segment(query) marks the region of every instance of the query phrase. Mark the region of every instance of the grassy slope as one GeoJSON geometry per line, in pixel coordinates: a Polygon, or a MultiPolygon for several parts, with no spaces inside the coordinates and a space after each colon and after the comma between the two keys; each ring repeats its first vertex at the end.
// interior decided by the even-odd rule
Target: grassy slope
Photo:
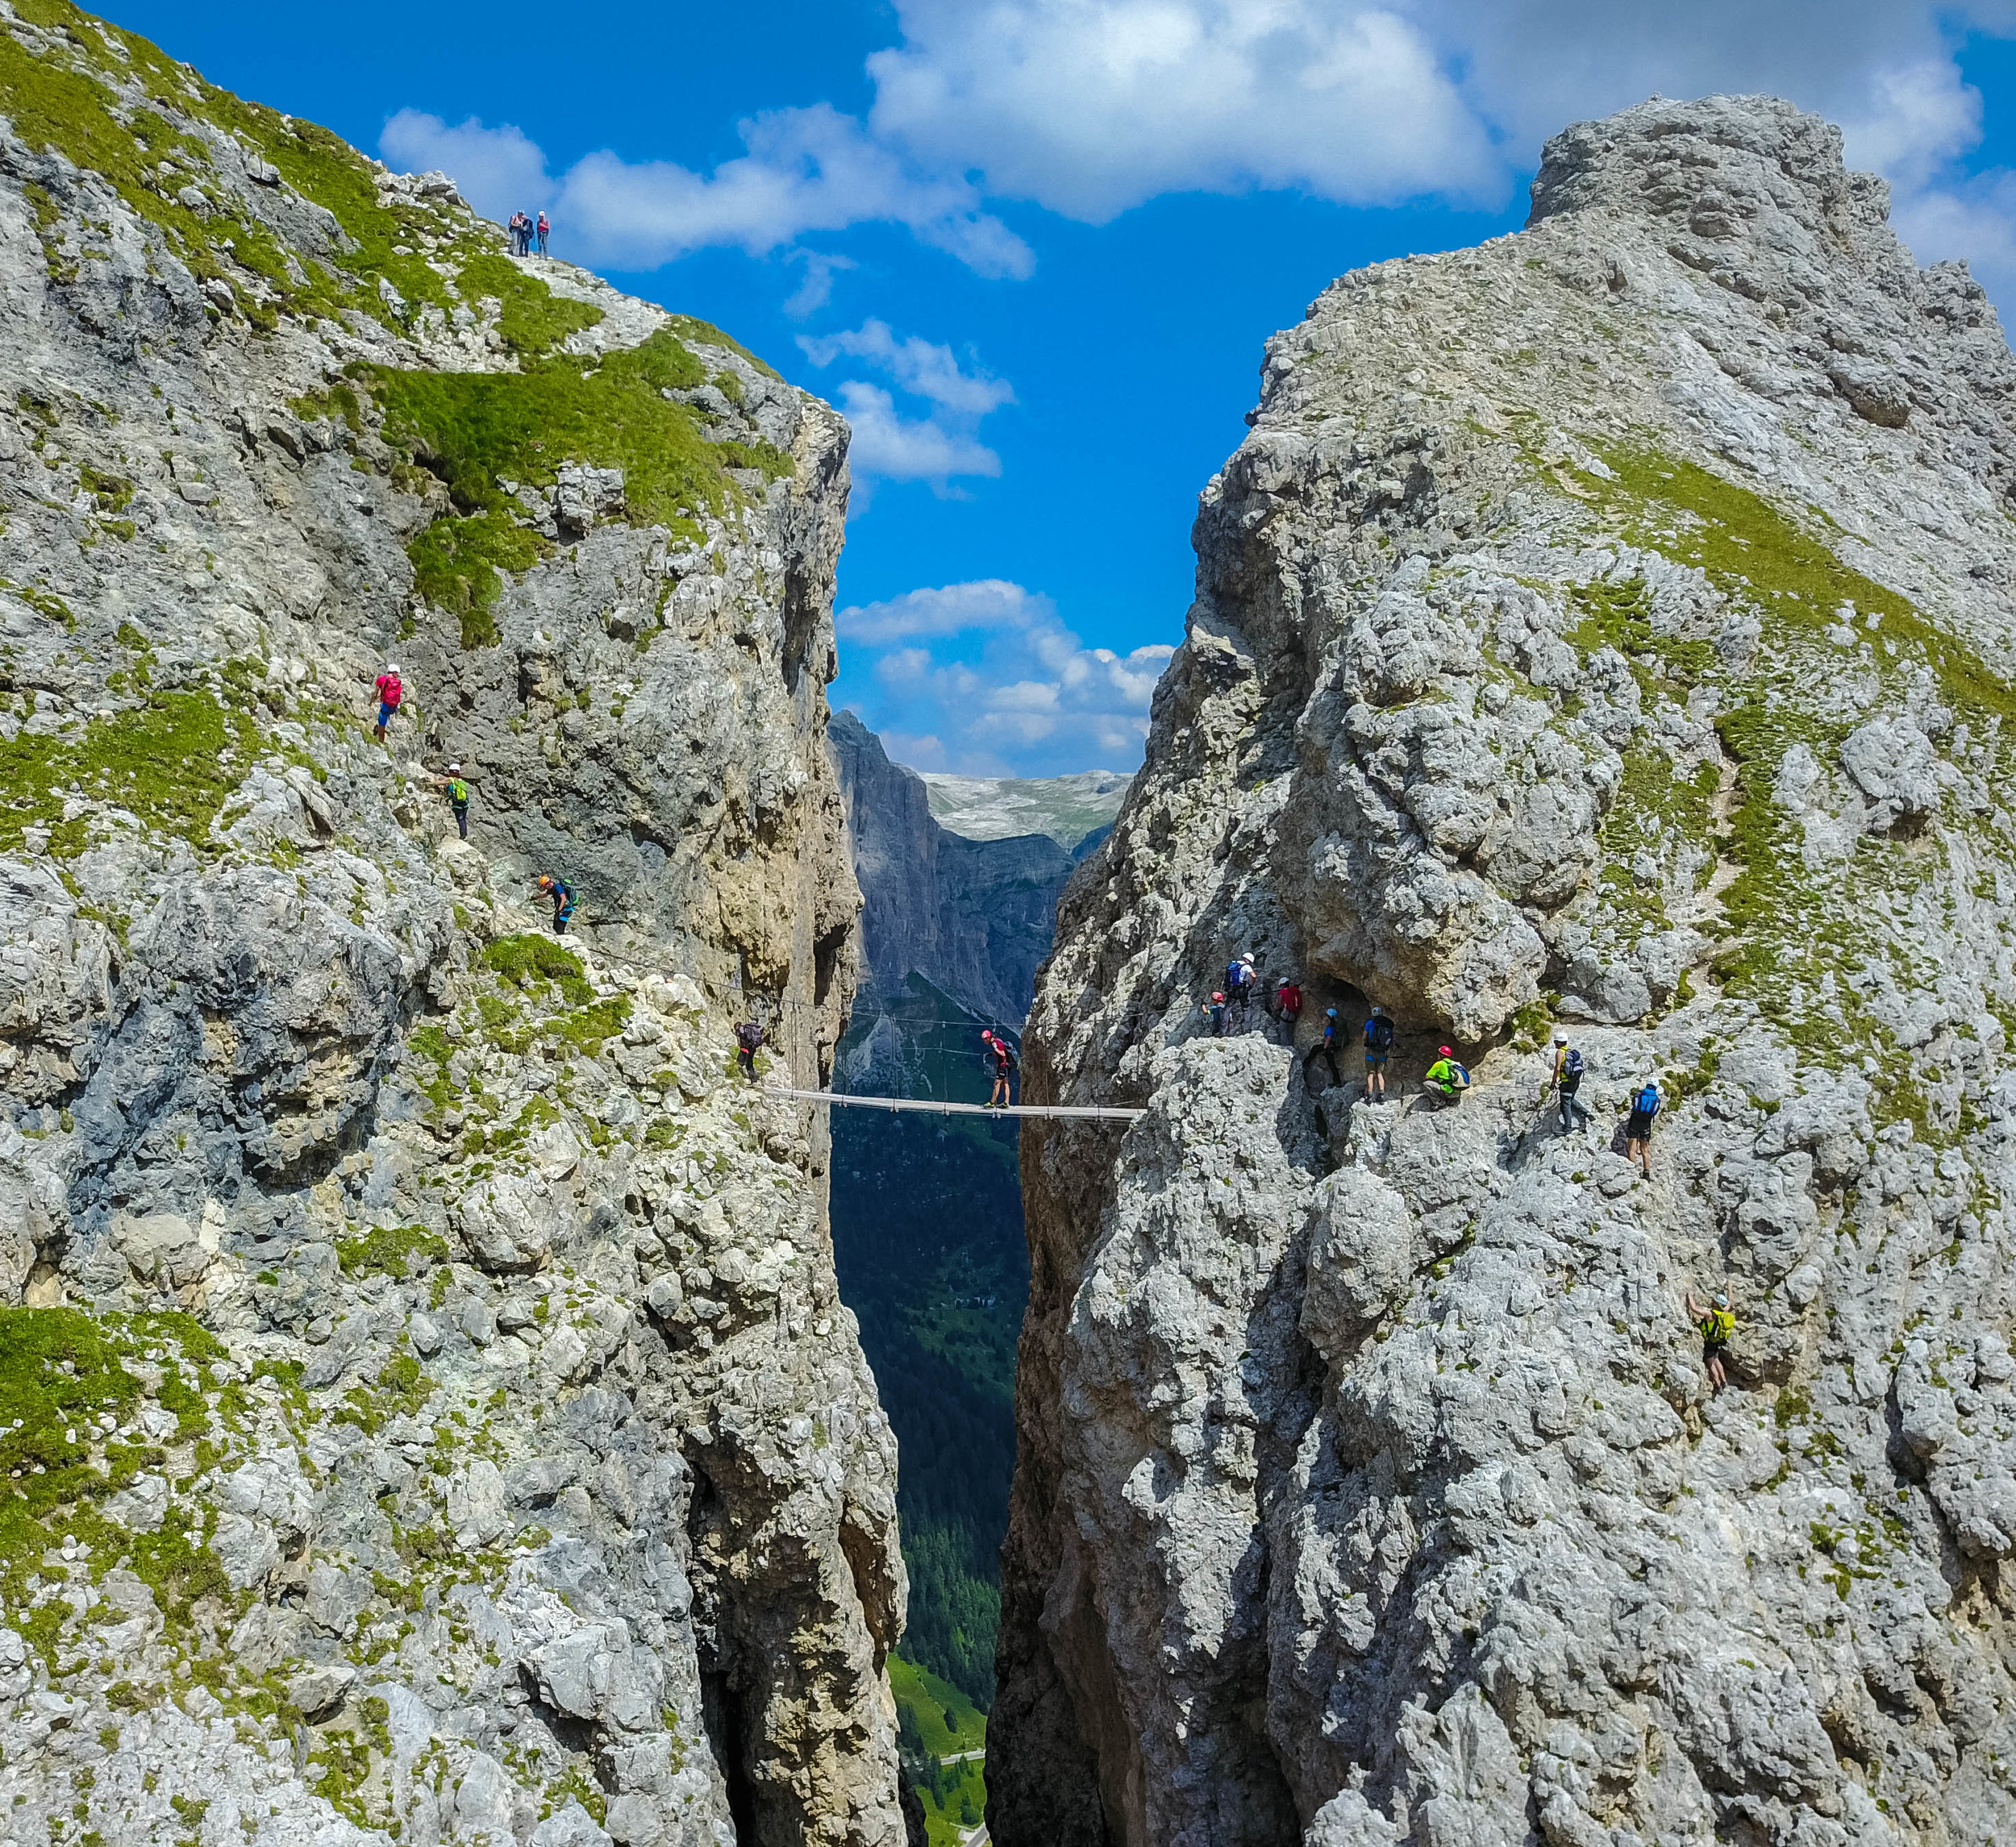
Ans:
{"type": "MultiPolygon", "coordinates": [[[[24,140],[100,174],[198,280],[223,284],[233,312],[259,331],[277,328],[281,318],[373,320],[400,335],[419,331],[427,314],[469,308],[492,320],[518,371],[466,373],[360,367],[355,377],[379,411],[385,447],[370,443],[356,392],[339,384],[322,409],[341,410],[352,449],[374,466],[425,468],[448,485],[455,508],[407,542],[419,596],[460,618],[465,646],[496,639],[490,610],[505,574],[527,570],[548,547],[499,487],[499,476],[543,487],[564,461],[625,468],[631,516],[669,524],[731,505],[742,493],[729,469],[788,474],[789,461],[767,445],[710,442],[702,414],[661,393],[702,384],[710,370],[691,348],[732,350],[768,372],[723,332],[683,315],[635,351],[583,360],[556,352],[568,336],[602,320],[602,310],[556,295],[536,275],[500,253],[497,229],[447,202],[380,193],[375,165],[330,131],[217,89],[148,42],[58,0],[18,0],[22,19],[60,36],[35,45],[0,27],[0,107],[24,140]],[[269,164],[301,197],[330,212],[339,230],[339,256],[287,248],[226,173],[226,143],[244,159],[269,164]]],[[[67,285],[102,256],[40,186],[28,189],[52,281],[67,285]]]]}

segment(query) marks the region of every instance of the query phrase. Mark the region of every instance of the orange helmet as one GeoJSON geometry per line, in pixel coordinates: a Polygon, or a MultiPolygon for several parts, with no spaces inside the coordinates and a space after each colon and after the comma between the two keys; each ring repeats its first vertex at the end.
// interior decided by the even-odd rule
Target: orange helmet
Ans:
{"type": "Polygon", "coordinates": [[[548,889],[552,886],[553,881],[550,875],[540,874],[536,883],[541,889],[548,889]]]}

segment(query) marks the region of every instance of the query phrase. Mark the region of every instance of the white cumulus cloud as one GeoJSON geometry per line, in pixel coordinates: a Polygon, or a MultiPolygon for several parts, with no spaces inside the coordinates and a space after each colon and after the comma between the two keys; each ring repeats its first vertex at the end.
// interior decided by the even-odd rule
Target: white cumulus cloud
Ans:
{"type": "Polygon", "coordinates": [[[824,368],[842,356],[865,361],[888,374],[902,389],[952,412],[977,418],[1015,400],[1012,385],[981,372],[964,372],[949,346],[929,343],[914,335],[899,341],[885,322],[872,318],[857,330],[821,336],[800,335],[797,343],[816,366],[824,368]]]}
{"type": "Polygon", "coordinates": [[[923,173],[855,119],[822,104],[762,113],[739,124],[746,153],[703,173],[670,161],[627,162],[607,150],[589,154],[559,177],[548,176],[544,153],[514,125],[489,128],[473,119],[453,127],[414,110],[402,110],[389,121],[380,147],[389,162],[409,171],[440,167],[452,173],[480,211],[499,219],[521,206],[546,205],[561,248],[592,263],[635,269],[655,268],[702,248],[727,245],[759,256],[792,244],[803,235],[871,222],[893,222],[985,276],[1026,277],[1035,260],[1027,246],[996,218],[981,210],[977,189],[960,174],[923,173]]]}
{"type": "Polygon", "coordinates": [[[852,703],[906,762],[973,774],[1054,775],[1098,764],[1129,768],[1140,759],[1153,689],[1174,650],[1156,643],[1126,651],[1085,645],[1062,621],[1051,597],[1008,580],[982,580],[915,589],[881,601],[843,609],[837,616],[843,671],[835,699],[852,703]]]}
{"type": "Polygon", "coordinates": [[[977,438],[978,424],[988,414],[1015,400],[1011,385],[977,368],[966,370],[950,347],[914,336],[901,339],[883,321],[871,318],[859,329],[824,335],[799,335],[798,343],[814,365],[823,368],[848,357],[889,376],[905,393],[931,406],[923,416],[906,416],[888,388],[858,378],[843,381],[835,394],[854,431],[849,460],[859,490],[850,510],[856,515],[867,510],[877,480],[927,481],[941,497],[957,494],[953,481],[962,477],[996,477],[1002,472],[999,456],[977,438]]]}

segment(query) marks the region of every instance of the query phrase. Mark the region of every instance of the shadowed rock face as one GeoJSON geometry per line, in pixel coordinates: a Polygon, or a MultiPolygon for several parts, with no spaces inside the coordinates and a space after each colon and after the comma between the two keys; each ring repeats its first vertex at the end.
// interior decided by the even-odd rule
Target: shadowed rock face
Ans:
{"type": "Polygon", "coordinates": [[[1201,497],[1189,630],[1157,695],[1148,756],[1113,833],[1068,888],[1023,1061],[1031,1098],[1144,1104],[1123,1144],[1073,1125],[1030,1125],[1022,1144],[1033,1284],[1018,1371],[1018,1455],[989,1754],[990,1827],[1004,1847],[1110,1843],[1997,1841],[2011,1836],[2006,1560],[2016,1538],[2007,1025],[2015,993],[2008,814],[2013,363],[1993,311],[1961,268],[1916,268],[1885,227],[1881,183],[1842,172],[1835,131],[1770,98],[1650,103],[1550,143],[1524,234],[1344,277],[1268,347],[1252,433],[1201,497]],[[1231,954],[1305,977],[1354,1027],[1376,999],[1400,1021],[1394,1100],[1379,1107],[1264,1032],[1206,1038],[1195,1009],[1231,954]],[[1555,1023],[1585,1053],[1593,1129],[1563,1134],[1540,1094],[1555,1023]],[[1734,1287],[1733,1390],[1710,1399],[1685,1296],[1734,1287]],[[1665,1092],[1647,1181],[1622,1158],[1622,1111],[1647,1077],[1665,1092]],[[1418,1076],[1438,1042],[1454,1043],[1477,1078],[1460,1104],[1431,1108],[1418,1076]]]}
{"type": "Polygon", "coordinates": [[[0,587],[0,1800],[10,1841],[85,1831],[112,1847],[182,1834],[279,1843],[485,1841],[548,1847],[903,1841],[885,1658],[905,1621],[892,1441],[832,1275],[822,1127],[752,1104],[730,1080],[731,1022],[761,1005],[778,1070],[824,1082],[851,996],[856,892],[825,740],[832,579],[847,500],[845,425],[726,340],[552,263],[514,268],[442,177],[397,177],[319,131],[217,92],[143,42],[59,7],[69,25],[0,19],[0,496],[13,563],[0,587]],[[560,942],[527,882],[543,870],[572,883],[579,910],[560,942]],[[407,696],[382,747],[364,720],[389,654],[407,696]],[[473,785],[465,842],[432,776],[454,760],[473,785]]]}

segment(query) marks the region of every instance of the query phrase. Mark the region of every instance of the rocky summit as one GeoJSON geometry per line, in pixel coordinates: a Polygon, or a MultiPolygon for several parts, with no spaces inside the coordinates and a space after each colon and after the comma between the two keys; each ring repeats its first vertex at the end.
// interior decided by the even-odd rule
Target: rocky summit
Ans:
{"type": "Polygon", "coordinates": [[[1117,1152],[1107,1127],[1031,1123],[1022,1143],[1033,1283],[1018,1384],[1018,1454],[988,1775],[1002,1847],[1710,1843],[1985,1842],[2015,1839],[2016,1365],[2010,1028],[2016,1021],[2016,826],[2010,812],[2016,365],[1983,293],[1956,264],[1919,269],[1888,228],[1883,184],[1844,170],[1835,129],[1769,98],[1647,103],[1549,144],[1522,234],[1346,275],[1268,347],[1252,432],[1202,497],[1196,599],[1118,826],[1068,887],[1024,1055],[1031,1096],[1146,1106],[1117,1152]],[[1197,1010],[1232,956],[1308,989],[1297,1045],[1264,1018],[1213,1037],[1197,1010]],[[1688,1296],[1732,1292],[1728,1389],[1713,1392],[1688,1296]],[[1368,1101],[1356,1031],[1376,1002],[1398,1022],[1389,1100],[1368,1101]],[[1584,1056],[1586,1128],[1544,1094],[1557,1027],[1584,1056]],[[1625,1154],[1626,1100],[1649,1080],[1661,1092],[1646,1175],[1625,1154]],[[1452,1102],[1420,1088],[1443,1045],[1475,1078],[1452,1102]],[[1348,1036],[1335,1079],[1312,1038],[1333,1005],[1348,1036]]]}
{"type": "Polygon", "coordinates": [[[886,1658],[905,1621],[892,1441],[831,1269],[823,1127],[750,1099],[733,1078],[732,1025],[756,1013],[769,1030],[761,1065],[810,1084],[827,1076],[852,986],[856,894],[824,734],[833,572],[847,500],[845,425],[712,328],[626,298],[564,264],[513,260],[444,176],[397,177],[313,125],[232,98],[152,46],[56,0],[0,5],[0,1834],[19,1844],[485,1842],[494,1847],[903,1841],[886,1658]],[[396,662],[405,699],[378,743],[373,680],[396,662]],[[530,881],[563,879],[577,908],[560,937],[530,881]],[[466,792],[466,841],[441,780],[453,767],[466,792]]]}

